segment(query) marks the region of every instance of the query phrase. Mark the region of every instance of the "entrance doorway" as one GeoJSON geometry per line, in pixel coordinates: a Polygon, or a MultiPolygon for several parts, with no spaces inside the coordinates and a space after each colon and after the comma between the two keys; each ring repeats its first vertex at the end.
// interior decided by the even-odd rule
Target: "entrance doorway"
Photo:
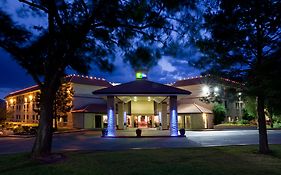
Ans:
{"type": "Polygon", "coordinates": [[[158,116],[150,115],[130,115],[132,116],[127,115],[127,127],[132,128],[155,128],[159,126],[159,118],[158,116]]]}
{"type": "Polygon", "coordinates": [[[95,128],[102,128],[101,119],[102,121],[102,116],[100,115],[95,115],[95,128]]]}

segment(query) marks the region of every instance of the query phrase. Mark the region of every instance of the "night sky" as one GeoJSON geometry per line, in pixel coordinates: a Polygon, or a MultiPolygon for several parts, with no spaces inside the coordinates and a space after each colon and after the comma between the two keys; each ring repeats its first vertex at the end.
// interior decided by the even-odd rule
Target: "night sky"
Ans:
{"type": "MultiPolygon", "coordinates": [[[[0,99],[2,99],[9,93],[15,90],[18,90],[35,84],[30,76],[26,72],[23,68],[22,68],[14,61],[10,55],[0,48],[0,99]]],[[[148,73],[148,80],[164,83],[170,83],[183,78],[198,75],[200,74],[199,71],[189,66],[187,59],[175,58],[163,56],[159,61],[148,73]]],[[[122,57],[117,57],[114,62],[115,68],[112,73],[104,72],[95,68],[91,70],[89,75],[104,78],[109,81],[112,82],[122,83],[134,80],[135,79],[134,72],[130,65],[128,63],[124,63],[122,57]]],[[[0,4],[0,7],[7,9],[12,14],[17,14],[17,8],[21,5],[16,1],[11,2],[7,1],[4,3],[0,4]]],[[[34,23],[38,24],[39,23],[43,24],[45,19],[20,19],[17,15],[13,15],[15,20],[19,21],[20,24],[27,25],[34,23]]],[[[69,73],[75,73],[70,70],[69,73]]]]}

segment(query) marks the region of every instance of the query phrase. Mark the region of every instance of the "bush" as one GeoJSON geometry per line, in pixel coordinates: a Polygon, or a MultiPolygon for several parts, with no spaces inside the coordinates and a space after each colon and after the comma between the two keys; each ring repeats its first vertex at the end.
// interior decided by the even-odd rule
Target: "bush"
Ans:
{"type": "Polygon", "coordinates": [[[281,128],[281,123],[277,122],[274,122],[273,124],[273,128],[281,128]]]}
{"type": "Polygon", "coordinates": [[[242,118],[244,120],[250,121],[255,119],[255,117],[250,114],[247,110],[248,109],[243,109],[242,113],[243,111],[242,118]]]}
{"type": "Polygon", "coordinates": [[[247,120],[242,120],[244,119],[237,121],[237,123],[242,125],[246,124],[250,124],[251,123],[247,120]]]}
{"type": "Polygon", "coordinates": [[[215,125],[220,124],[223,122],[226,116],[226,110],[224,106],[224,105],[217,103],[215,103],[213,108],[214,122],[215,125]]]}
{"type": "Polygon", "coordinates": [[[25,132],[25,129],[21,126],[19,126],[13,129],[14,134],[21,134],[25,132]]]}

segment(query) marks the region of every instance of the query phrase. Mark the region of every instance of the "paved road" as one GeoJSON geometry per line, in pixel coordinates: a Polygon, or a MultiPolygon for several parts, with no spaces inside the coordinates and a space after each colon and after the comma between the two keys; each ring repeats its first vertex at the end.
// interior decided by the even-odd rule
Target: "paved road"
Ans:
{"type": "MultiPolygon", "coordinates": [[[[215,146],[238,145],[243,145],[258,144],[258,130],[227,130],[223,131],[186,131],[187,137],[163,137],[141,138],[100,138],[100,132],[94,131],[87,131],[74,133],[60,134],[55,135],[53,139],[53,151],[58,151],[90,150],[115,150],[138,149],[174,148],[187,147],[204,147],[215,146]]],[[[30,152],[35,138],[22,138],[0,137],[0,154],[4,154],[20,152],[30,152]]],[[[268,134],[269,144],[281,144],[281,130],[269,130],[268,134]]],[[[169,131],[144,131],[142,135],[168,135],[169,131]]],[[[118,135],[134,136],[136,134],[132,131],[119,131],[118,135]]]]}

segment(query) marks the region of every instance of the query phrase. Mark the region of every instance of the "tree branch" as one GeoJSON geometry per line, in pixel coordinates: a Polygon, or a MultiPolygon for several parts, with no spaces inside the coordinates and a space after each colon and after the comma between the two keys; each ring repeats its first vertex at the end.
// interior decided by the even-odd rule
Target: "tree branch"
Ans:
{"type": "Polygon", "coordinates": [[[19,0],[19,2],[21,2],[30,6],[36,8],[45,12],[46,13],[48,13],[48,9],[38,4],[25,0],[19,0]]]}

